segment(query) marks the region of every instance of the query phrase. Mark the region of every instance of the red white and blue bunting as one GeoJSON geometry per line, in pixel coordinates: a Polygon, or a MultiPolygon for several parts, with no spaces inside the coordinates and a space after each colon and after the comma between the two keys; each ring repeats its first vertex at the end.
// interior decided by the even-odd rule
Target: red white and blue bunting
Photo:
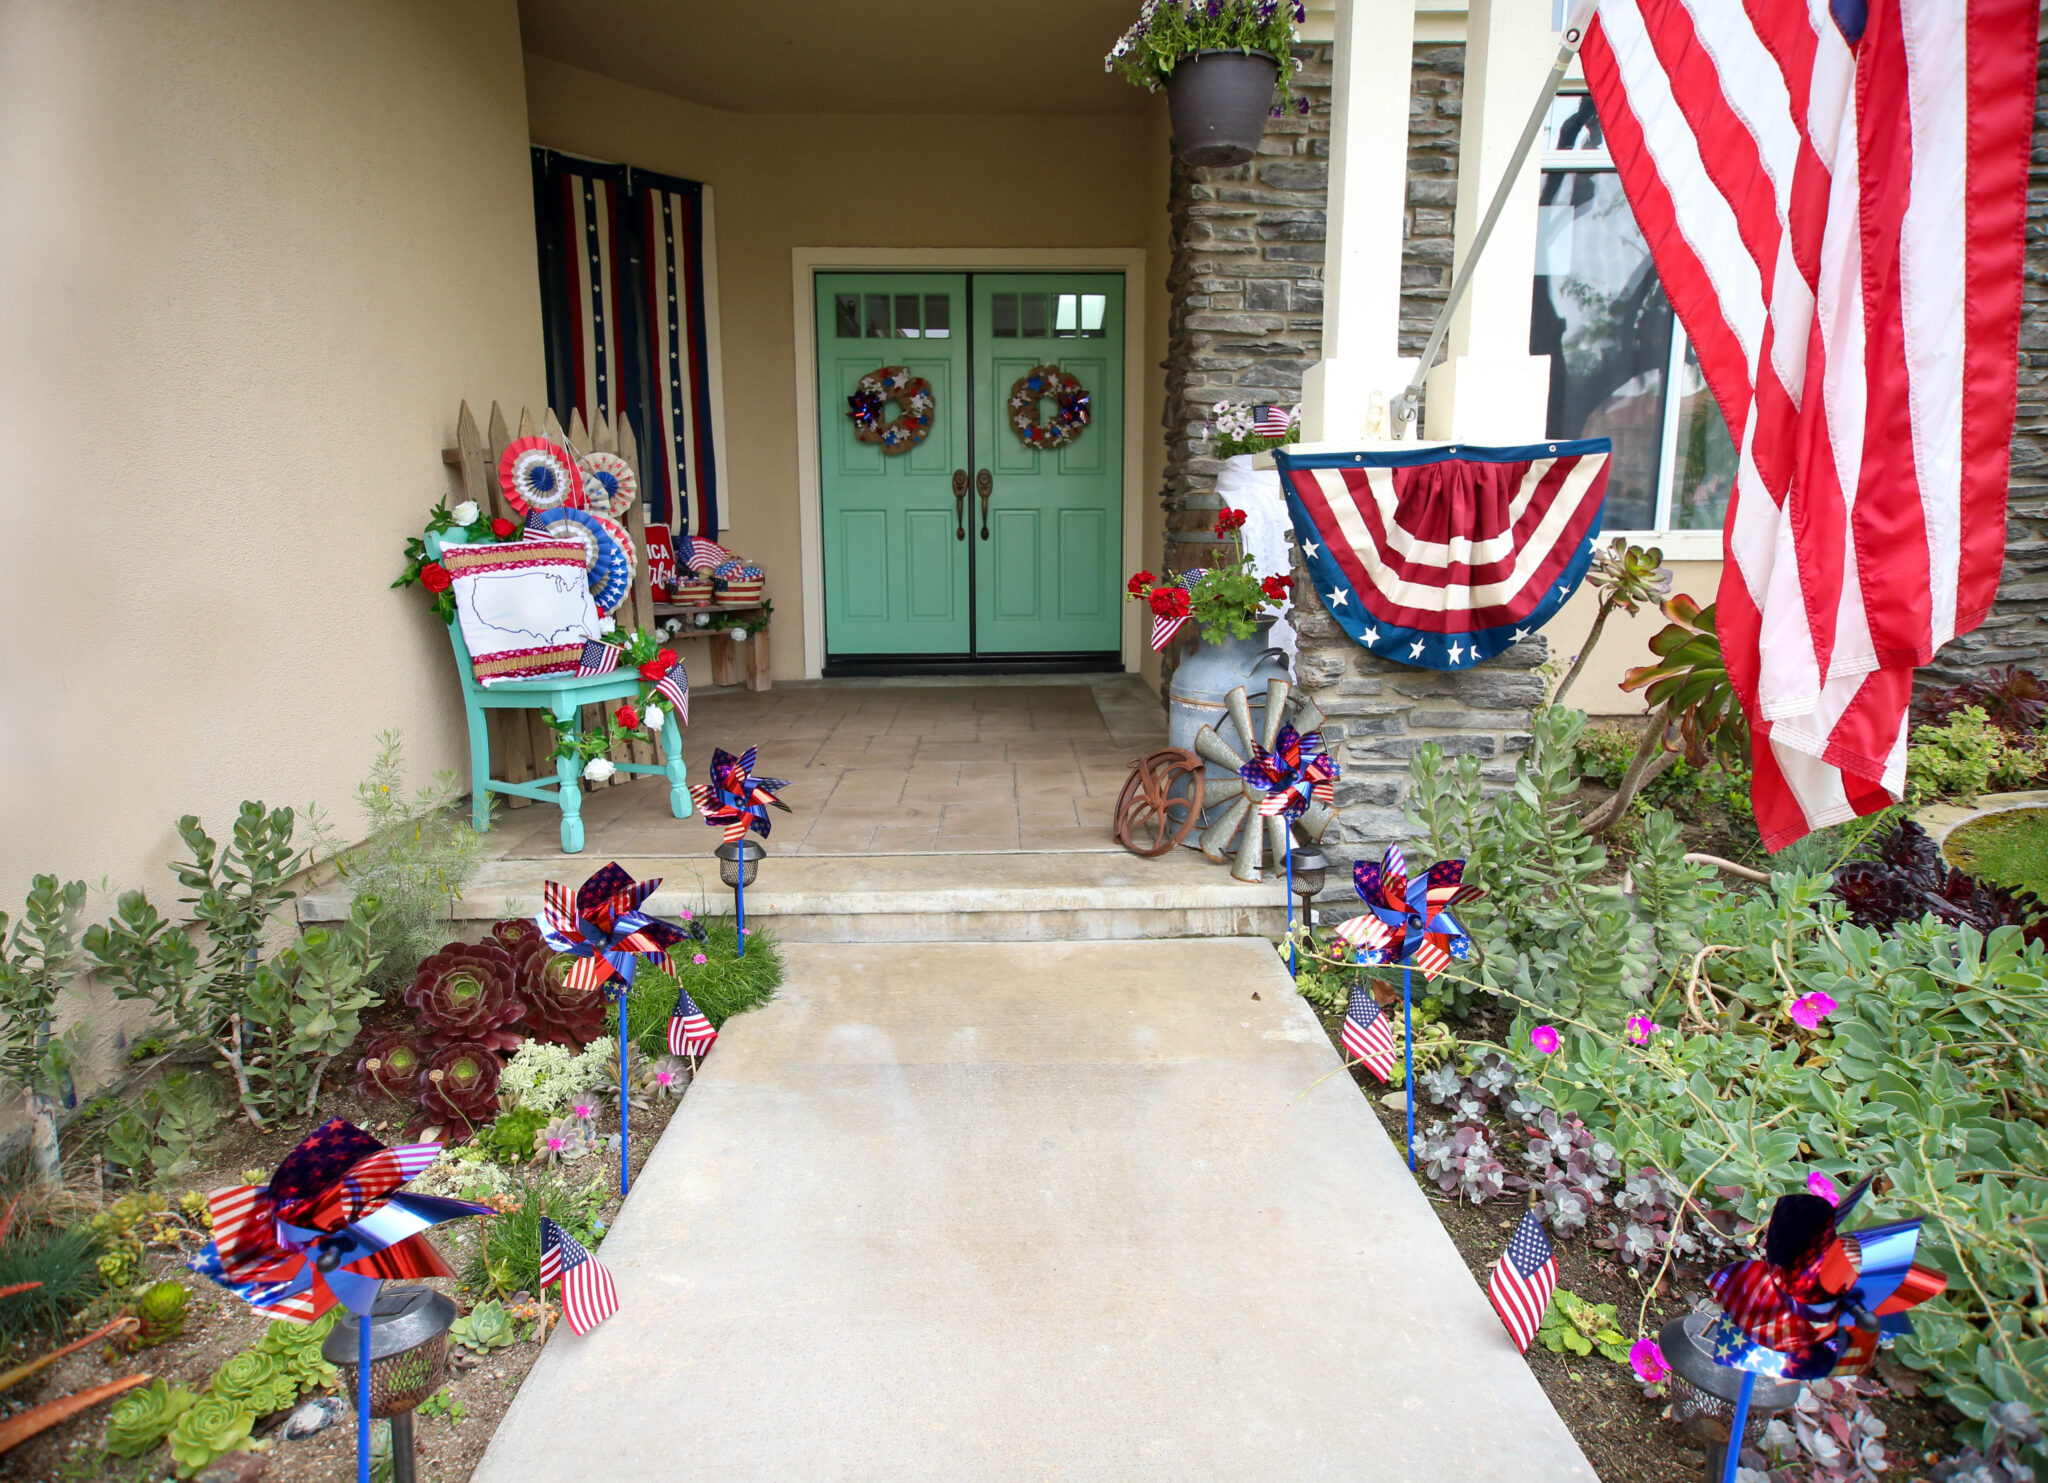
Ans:
{"type": "Polygon", "coordinates": [[[1604,503],[1611,443],[1603,438],[1509,447],[1393,443],[1346,451],[1273,451],[1305,564],[1324,607],[1354,641],[1380,656],[1423,669],[1460,670],[1497,655],[1543,626],[1575,591],[1588,569],[1604,503]]]}

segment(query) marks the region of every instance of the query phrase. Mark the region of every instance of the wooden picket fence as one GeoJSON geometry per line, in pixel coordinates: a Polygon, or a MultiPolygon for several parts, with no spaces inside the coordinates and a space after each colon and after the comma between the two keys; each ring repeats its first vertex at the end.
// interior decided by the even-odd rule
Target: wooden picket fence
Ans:
{"type": "MultiPolygon", "coordinates": [[[[464,497],[495,516],[520,520],[504,499],[497,474],[504,447],[521,437],[544,436],[580,455],[596,451],[615,452],[631,466],[637,483],[640,472],[639,450],[630,424],[622,421],[615,429],[601,413],[594,428],[586,426],[579,411],[573,413],[566,429],[550,408],[537,426],[530,412],[522,406],[515,433],[497,403],[492,403],[485,432],[464,400],[460,406],[456,427],[456,446],[443,449],[444,462],[459,468],[464,497]]],[[[503,781],[528,781],[554,775],[554,734],[539,711],[488,711],[493,773],[503,781]]],[[[632,590],[625,604],[613,615],[621,631],[652,627],[655,618],[644,535],[645,505],[636,499],[623,519],[634,545],[635,571],[632,590]]],[[[658,761],[657,749],[643,729],[627,745],[627,760],[646,764],[658,761]]],[[[609,707],[585,706],[582,719],[586,731],[603,728],[609,707]]],[[[514,795],[500,795],[500,801],[518,809],[533,801],[514,795]]],[[[625,783],[631,775],[617,774],[609,785],[625,783]]]]}

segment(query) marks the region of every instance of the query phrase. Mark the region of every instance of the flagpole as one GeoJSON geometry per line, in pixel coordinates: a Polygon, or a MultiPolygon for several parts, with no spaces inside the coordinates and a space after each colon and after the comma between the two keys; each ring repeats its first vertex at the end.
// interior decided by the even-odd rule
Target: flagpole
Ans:
{"type": "Polygon", "coordinates": [[[1294,919],[1292,908],[1293,896],[1292,847],[1292,831],[1290,822],[1285,829],[1286,888],[1290,975],[1298,978],[1297,951],[1293,933],[1294,919]]]}
{"type": "MultiPolygon", "coordinates": [[[[372,1401],[372,1358],[371,1313],[357,1314],[359,1336],[358,1359],[358,1394],[357,1403],[358,1439],[357,1483],[371,1483],[372,1451],[370,1434],[372,1401]]],[[[374,1311],[375,1299],[374,1292],[370,1306],[374,1311]]]]}
{"type": "Polygon", "coordinates": [[[1730,1433],[1725,1453],[1720,1483],[1734,1483],[1756,1375],[1754,1371],[1744,1370],[1730,1425],[1730,1433]]]}
{"type": "Polygon", "coordinates": [[[1406,1144],[1408,1166],[1412,1174],[1415,1168],[1415,1135],[1411,969],[1404,965],[1403,977],[1406,1114],[1406,1144]]]}
{"type": "Polygon", "coordinates": [[[621,1146],[621,1199],[629,1192],[629,1115],[627,1089],[628,1026],[631,979],[627,977],[618,997],[621,1146]]]}
{"type": "Polygon", "coordinates": [[[738,864],[738,879],[735,887],[737,956],[744,957],[746,942],[744,900],[744,891],[746,870],[745,847],[746,843],[745,834],[741,836],[741,852],[738,864]]]}

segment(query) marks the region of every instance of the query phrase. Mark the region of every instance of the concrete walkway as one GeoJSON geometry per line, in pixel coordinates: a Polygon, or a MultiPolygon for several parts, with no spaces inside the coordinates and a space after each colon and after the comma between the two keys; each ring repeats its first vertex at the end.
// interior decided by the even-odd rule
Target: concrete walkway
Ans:
{"type": "Polygon", "coordinates": [[[1014,1480],[1532,1483],[1595,1478],[1357,1091],[1334,1052],[1263,940],[792,945],[779,999],[731,1023],[600,1250],[622,1293],[622,1312],[587,1338],[555,1333],[473,1476],[477,1483],[606,1480],[1014,1480]]]}

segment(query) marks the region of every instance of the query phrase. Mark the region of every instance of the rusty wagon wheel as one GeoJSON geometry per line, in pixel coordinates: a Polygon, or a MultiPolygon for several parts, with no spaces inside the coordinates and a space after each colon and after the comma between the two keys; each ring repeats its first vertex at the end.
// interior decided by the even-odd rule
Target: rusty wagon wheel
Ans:
{"type": "Polygon", "coordinates": [[[1141,858],[1157,858],[1182,843],[1201,814],[1206,766],[1193,752],[1179,748],[1164,748],[1136,759],[1116,805],[1114,832],[1117,843],[1141,858]],[[1183,777],[1189,781],[1184,796],[1172,796],[1183,777]]]}

